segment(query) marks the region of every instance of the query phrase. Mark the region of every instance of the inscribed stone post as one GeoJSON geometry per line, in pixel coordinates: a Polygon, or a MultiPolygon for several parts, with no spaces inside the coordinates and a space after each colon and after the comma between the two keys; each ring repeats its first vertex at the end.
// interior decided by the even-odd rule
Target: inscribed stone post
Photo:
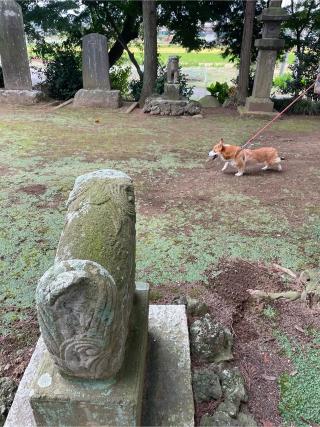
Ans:
{"type": "Polygon", "coordinates": [[[10,90],[31,90],[32,86],[24,29],[22,12],[20,5],[17,4],[15,0],[1,0],[0,5],[0,54],[4,79],[5,89],[10,90]]]}
{"type": "Polygon", "coordinates": [[[82,63],[83,85],[83,89],[101,89],[110,90],[109,69],[109,61],[107,47],[107,38],[103,35],[95,33],[91,33],[83,37],[82,42],[82,63]]]}

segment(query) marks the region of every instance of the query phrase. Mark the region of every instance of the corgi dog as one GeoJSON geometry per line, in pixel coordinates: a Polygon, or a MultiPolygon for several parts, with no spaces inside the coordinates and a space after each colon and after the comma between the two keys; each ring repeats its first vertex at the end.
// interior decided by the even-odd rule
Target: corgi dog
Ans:
{"type": "Polygon", "coordinates": [[[279,157],[277,150],[272,147],[265,147],[254,149],[241,149],[241,147],[227,144],[225,144],[223,139],[221,138],[218,144],[214,145],[212,150],[208,153],[209,159],[214,159],[218,157],[226,163],[221,170],[225,172],[229,165],[236,167],[238,171],[235,176],[241,177],[245,171],[247,163],[260,163],[264,164],[261,170],[266,170],[273,166],[277,166],[278,171],[282,171],[281,161],[283,158],[279,157]]]}

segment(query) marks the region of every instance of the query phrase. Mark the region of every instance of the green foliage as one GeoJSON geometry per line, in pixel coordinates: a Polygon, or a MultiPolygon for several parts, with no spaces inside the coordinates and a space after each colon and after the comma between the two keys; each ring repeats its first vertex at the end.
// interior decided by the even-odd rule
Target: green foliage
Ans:
{"type": "MultiPolygon", "coordinates": [[[[295,50],[296,61],[290,67],[293,77],[293,81],[288,85],[286,93],[293,94],[298,94],[301,90],[306,88],[314,81],[319,64],[320,48],[320,0],[301,0],[297,2],[292,1],[290,6],[286,7],[289,13],[289,19],[285,22],[284,26],[286,30],[284,34],[287,48],[295,50]]],[[[307,97],[315,99],[317,96],[311,91],[307,97]]]]}
{"type": "Polygon", "coordinates": [[[285,73],[284,75],[278,76],[273,79],[273,87],[275,87],[277,89],[282,93],[288,93],[288,90],[293,81],[293,78],[291,73],[285,73]]]}
{"type": "Polygon", "coordinates": [[[47,54],[50,54],[50,58],[46,65],[44,72],[46,80],[46,85],[49,96],[56,99],[66,100],[72,98],[75,94],[82,86],[81,55],[74,47],[67,46],[52,45],[50,53],[48,49],[47,54]]]}
{"type": "Polygon", "coordinates": [[[111,88],[113,89],[120,90],[121,93],[124,98],[128,97],[129,91],[129,80],[131,72],[131,70],[130,66],[126,66],[116,65],[112,67],[111,68],[109,73],[110,77],[111,88]]]}
{"type": "Polygon", "coordinates": [[[318,344],[317,338],[307,345],[300,346],[298,343],[284,335],[277,333],[276,337],[286,356],[289,357],[294,367],[293,371],[293,375],[289,373],[284,373],[279,377],[280,397],[279,409],[284,421],[288,424],[297,426],[318,425],[320,422],[320,408],[319,404],[320,398],[320,377],[319,373],[320,359],[320,350],[312,347],[318,344]]]}
{"type": "Polygon", "coordinates": [[[229,94],[229,87],[227,83],[225,81],[224,83],[216,82],[217,83],[213,83],[209,86],[207,88],[211,95],[217,98],[220,104],[223,104],[226,99],[228,98],[229,94]]]}
{"type": "Polygon", "coordinates": [[[277,310],[273,307],[269,305],[263,309],[263,315],[269,319],[275,319],[277,316],[277,310]]]}
{"type": "MultiPolygon", "coordinates": [[[[320,101],[315,101],[311,99],[301,99],[290,108],[285,114],[289,114],[308,115],[312,116],[315,115],[320,115],[320,101]]],[[[281,111],[289,105],[293,100],[293,98],[273,98],[274,106],[277,111],[281,111]]]]}

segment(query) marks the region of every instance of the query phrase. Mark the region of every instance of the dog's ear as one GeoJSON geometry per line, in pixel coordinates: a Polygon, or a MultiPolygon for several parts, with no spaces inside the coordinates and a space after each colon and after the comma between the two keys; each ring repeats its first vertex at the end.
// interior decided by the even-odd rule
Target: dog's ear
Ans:
{"type": "Polygon", "coordinates": [[[224,146],[222,145],[224,145],[224,140],[222,137],[220,140],[220,145],[224,146]]]}

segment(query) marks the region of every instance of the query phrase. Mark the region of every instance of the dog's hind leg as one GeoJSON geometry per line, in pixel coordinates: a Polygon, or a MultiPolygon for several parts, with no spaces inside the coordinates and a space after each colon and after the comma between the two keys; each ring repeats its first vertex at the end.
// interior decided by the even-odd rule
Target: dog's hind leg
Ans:
{"type": "Polygon", "coordinates": [[[266,163],[265,166],[263,166],[261,170],[267,170],[269,168],[269,164],[266,163]]]}
{"type": "Polygon", "coordinates": [[[225,162],[224,167],[223,165],[222,171],[224,171],[228,168],[229,164],[229,162],[225,162]]]}

